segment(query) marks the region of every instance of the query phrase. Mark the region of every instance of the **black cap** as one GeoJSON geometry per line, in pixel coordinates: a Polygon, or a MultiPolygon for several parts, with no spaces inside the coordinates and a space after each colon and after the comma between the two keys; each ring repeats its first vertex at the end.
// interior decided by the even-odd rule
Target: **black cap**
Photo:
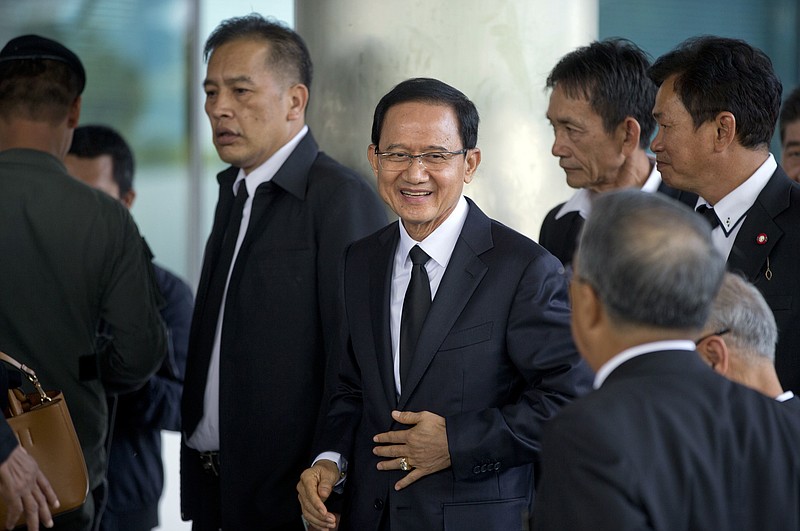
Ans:
{"type": "Polygon", "coordinates": [[[78,95],[82,93],[85,86],[86,78],[84,67],[76,54],[58,42],[41,36],[31,34],[14,38],[7,43],[0,52],[0,62],[29,59],[45,59],[63,62],[79,77],[78,95]]]}

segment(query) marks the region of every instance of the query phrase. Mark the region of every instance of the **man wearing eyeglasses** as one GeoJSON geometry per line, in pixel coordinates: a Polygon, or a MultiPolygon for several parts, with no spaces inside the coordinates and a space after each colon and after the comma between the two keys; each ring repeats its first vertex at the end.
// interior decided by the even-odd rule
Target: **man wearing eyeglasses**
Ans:
{"type": "Polygon", "coordinates": [[[774,316],[760,292],[742,277],[732,273],[726,273],[721,287],[716,297],[702,335],[696,342],[697,349],[701,356],[714,370],[732,380],[752,388],[778,401],[800,407],[800,400],[790,391],[784,391],[774,368],[775,346],[779,335],[774,316]]]}
{"type": "Polygon", "coordinates": [[[475,105],[458,90],[435,79],[416,78],[402,82],[382,98],[375,111],[368,156],[377,179],[381,197],[401,219],[350,247],[345,262],[345,298],[348,345],[315,464],[303,473],[298,489],[305,519],[315,528],[335,528],[338,519],[324,504],[334,488],[344,490],[345,502],[340,529],[409,531],[450,529],[511,531],[524,529],[532,501],[541,426],[564,404],[589,389],[590,371],[579,359],[570,335],[566,280],[559,262],[533,241],[486,217],[475,203],[463,196],[463,185],[472,181],[482,157],[477,145],[478,115],[475,105]]]}

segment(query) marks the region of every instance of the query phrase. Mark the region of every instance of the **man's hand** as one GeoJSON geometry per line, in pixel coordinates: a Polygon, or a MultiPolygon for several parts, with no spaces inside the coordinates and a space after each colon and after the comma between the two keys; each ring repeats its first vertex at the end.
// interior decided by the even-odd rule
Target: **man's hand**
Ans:
{"type": "Polygon", "coordinates": [[[405,458],[407,464],[413,468],[404,478],[395,484],[395,489],[400,490],[425,476],[450,467],[451,463],[448,445],[445,418],[430,412],[392,411],[392,418],[399,423],[414,426],[406,430],[392,431],[378,434],[372,440],[385,446],[376,446],[373,450],[375,455],[393,458],[389,460],[379,462],[377,466],[378,470],[394,470],[401,469],[401,458],[405,458]]]}
{"type": "Polygon", "coordinates": [[[334,486],[340,477],[338,467],[332,460],[321,459],[310,468],[306,469],[301,475],[300,481],[297,485],[298,497],[301,505],[303,516],[311,527],[318,529],[336,529],[338,525],[337,515],[328,512],[323,502],[331,495],[334,486]]]}
{"type": "Polygon", "coordinates": [[[0,465],[0,496],[8,508],[7,518],[4,524],[6,529],[12,529],[24,509],[27,526],[29,531],[38,530],[40,521],[48,528],[52,528],[53,524],[50,508],[58,508],[60,504],[49,482],[40,469],[33,457],[20,445],[13,450],[5,462],[0,465]]]}

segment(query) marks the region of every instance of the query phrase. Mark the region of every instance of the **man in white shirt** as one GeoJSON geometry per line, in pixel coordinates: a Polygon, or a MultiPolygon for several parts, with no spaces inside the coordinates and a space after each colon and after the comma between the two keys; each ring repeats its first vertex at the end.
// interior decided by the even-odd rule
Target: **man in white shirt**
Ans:
{"type": "Polygon", "coordinates": [[[714,370],[732,380],[752,388],[780,402],[792,401],[798,403],[792,391],[783,391],[774,368],[774,357],[778,334],[774,316],[758,290],[754,286],[738,275],[731,273],[726,273],[721,287],[714,301],[709,318],[696,344],[701,356],[714,370]]]}
{"type": "Polygon", "coordinates": [[[678,192],[662,183],[654,160],[646,151],[655,129],[652,107],[657,88],[646,74],[650,64],[647,54],[630,41],[623,39],[607,39],[579,48],[564,56],[551,71],[546,82],[546,88],[552,89],[547,114],[555,135],[552,151],[566,175],[567,185],[578,190],[569,200],[553,208],[544,219],[538,242],[568,266],[571,262],[580,230],[591,209],[592,200],[601,192],[630,187],[649,192],[658,191],[674,197],[678,192]]]}
{"type": "Polygon", "coordinates": [[[775,405],[774,400],[720,376],[702,361],[691,338],[699,336],[726,268],[724,259],[711,242],[709,225],[688,208],[659,195],[624,189],[597,198],[579,242],[570,294],[573,302],[572,331],[582,356],[596,372],[595,391],[565,407],[545,428],[542,451],[542,474],[537,493],[533,523],[534,531],[576,531],[600,529],[686,531],[698,529],[750,530],[755,529],[788,530],[800,527],[800,499],[796,496],[800,477],[800,431],[795,412],[775,405]]]}
{"type": "Polygon", "coordinates": [[[789,178],[768,150],[780,108],[781,84],[767,55],[741,40],[707,36],[687,40],[675,49],[656,60],[649,73],[659,87],[653,112],[660,128],[651,146],[664,182],[673,187],[699,196],[694,206],[711,222],[713,242],[727,260],[728,269],[740,273],[758,288],[774,313],[779,332],[775,364],[783,389],[800,392],[800,277],[797,273],[797,264],[800,260],[800,186],[789,178]]]}
{"type": "Polygon", "coordinates": [[[341,529],[356,531],[409,531],[449,529],[491,531],[525,530],[532,499],[541,428],[563,404],[588,390],[591,375],[576,353],[570,334],[566,281],[561,264],[535,242],[487,217],[463,192],[464,185],[472,181],[482,156],[477,144],[479,116],[474,104],[460,91],[438,80],[420,78],[403,81],[383,97],[376,107],[368,156],[378,180],[379,193],[401,220],[350,246],[345,262],[346,352],[315,462],[302,476],[298,488],[304,515],[315,528],[334,528],[337,523],[332,510],[323,504],[345,471],[341,529]]]}
{"type": "Polygon", "coordinates": [[[183,440],[181,470],[182,517],[193,522],[194,531],[242,529],[303,531],[295,488],[296,478],[307,465],[318,419],[323,416],[337,364],[333,356],[339,349],[341,317],[341,262],[347,245],[384,225],[387,217],[370,183],[321,152],[304,120],[312,74],[311,59],[302,38],[286,26],[255,14],[222,21],[206,42],[205,106],[218,155],[231,166],[217,176],[221,188],[213,225],[206,248],[191,329],[182,404],[183,440]]]}

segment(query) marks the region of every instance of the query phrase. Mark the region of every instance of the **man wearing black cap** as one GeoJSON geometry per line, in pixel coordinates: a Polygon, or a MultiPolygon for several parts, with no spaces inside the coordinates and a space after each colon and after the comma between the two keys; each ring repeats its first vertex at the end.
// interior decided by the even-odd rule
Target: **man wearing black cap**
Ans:
{"type": "Polygon", "coordinates": [[[86,74],[77,56],[57,42],[31,34],[10,40],[0,52],[0,246],[3,250],[0,277],[0,349],[35,369],[45,386],[62,389],[68,401],[87,464],[91,492],[82,509],[54,519],[58,529],[91,529],[95,514],[95,497],[101,500],[106,463],[103,449],[107,428],[106,393],[130,391],[140,387],[161,364],[166,344],[150,267],[137,229],[126,209],[114,199],[69,177],[63,162],[79,119],[86,74]],[[97,324],[102,318],[114,331],[114,337],[100,344],[96,339],[97,324]]]}

